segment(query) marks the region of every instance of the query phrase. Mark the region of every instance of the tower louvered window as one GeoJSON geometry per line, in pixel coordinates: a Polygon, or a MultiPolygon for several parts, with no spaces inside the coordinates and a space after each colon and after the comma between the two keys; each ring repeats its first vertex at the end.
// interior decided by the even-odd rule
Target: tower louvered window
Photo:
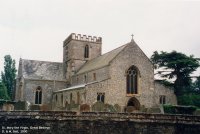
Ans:
{"type": "Polygon", "coordinates": [[[87,45],[86,44],[85,49],[84,56],[85,58],[89,58],[89,46],[87,45]]]}

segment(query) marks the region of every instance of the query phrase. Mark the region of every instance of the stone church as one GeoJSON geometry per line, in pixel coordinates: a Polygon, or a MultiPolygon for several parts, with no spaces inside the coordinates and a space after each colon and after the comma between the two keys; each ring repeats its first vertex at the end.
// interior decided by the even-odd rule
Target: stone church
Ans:
{"type": "Polygon", "coordinates": [[[102,38],[100,37],[81,35],[72,33],[63,43],[63,63],[53,62],[20,59],[19,64],[18,75],[16,81],[15,101],[26,101],[29,105],[28,111],[33,106],[38,106],[40,110],[58,110],[93,111],[115,111],[119,112],[130,111],[139,111],[154,107],[158,107],[162,104],[176,104],[177,102],[173,89],[164,86],[157,81],[154,80],[154,71],[152,63],[149,59],[135,42],[133,39],[128,43],[121,46],[109,52],[102,54],[102,38]]]}

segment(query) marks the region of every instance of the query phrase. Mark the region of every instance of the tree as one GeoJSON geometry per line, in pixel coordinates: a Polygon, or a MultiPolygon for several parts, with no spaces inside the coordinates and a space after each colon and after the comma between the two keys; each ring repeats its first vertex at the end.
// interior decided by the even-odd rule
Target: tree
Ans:
{"type": "Polygon", "coordinates": [[[15,62],[16,61],[12,59],[10,55],[6,55],[4,58],[4,72],[1,72],[1,75],[2,81],[5,85],[7,89],[8,95],[11,99],[12,97],[12,93],[14,88],[16,73],[15,62]]]}
{"type": "Polygon", "coordinates": [[[0,99],[7,100],[9,100],[10,99],[7,93],[7,90],[4,84],[4,82],[3,84],[0,80],[0,99]]]}
{"type": "Polygon", "coordinates": [[[188,56],[182,53],[181,53],[174,51],[173,51],[169,53],[161,51],[161,53],[158,53],[156,50],[153,55],[151,57],[151,61],[153,62],[155,69],[159,69],[162,71],[158,71],[158,73],[160,76],[161,77],[166,79],[164,80],[174,79],[174,83],[175,93],[178,97],[184,93],[184,89],[186,91],[190,85],[191,83],[191,79],[190,74],[195,71],[200,66],[199,59],[194,57],[193,55],[188,56]]]}
{"type": "Polygon", "coordinates": [[[194,90],[200,93],[200,76],[198,77],[197,78],[194,82],[194,90]]]}

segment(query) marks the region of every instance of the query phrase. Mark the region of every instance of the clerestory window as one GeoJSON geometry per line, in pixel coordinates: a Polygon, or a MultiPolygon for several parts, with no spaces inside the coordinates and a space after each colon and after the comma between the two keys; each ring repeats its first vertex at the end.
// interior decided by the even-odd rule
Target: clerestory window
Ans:
{"type": "Polygon", "coordinates": [[[63,94],[61,94],[61,104],[63,107],[63,94]]]}
{"type": "Polygon", "coordinates": [[[96,81],[96,73],[93,73],[93,80],[96,81]]]}

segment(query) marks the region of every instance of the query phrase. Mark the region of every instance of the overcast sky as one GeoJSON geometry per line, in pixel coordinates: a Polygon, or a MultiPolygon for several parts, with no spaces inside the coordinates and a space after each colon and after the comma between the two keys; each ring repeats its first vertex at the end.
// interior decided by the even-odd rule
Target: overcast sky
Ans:
{"type": "Polygon", "coordinates": [[[192,54],[196,57],[200,57],[200,1],[184,0],[103,0],[23,0],[0,0],[0,70],[3,70],[3,57],[9,53],[17,62],[16,66],[18,67],[19,58],[48,61],[62,61],[62,44],[65,38],[71,33],[77,33],[95,36],[99,36],[103,38],[103,53],[107,52],[126,43],[131,41],[131,34],[134,34],[134,39],[149,58],[155,50],[161,51],[161,50],[170,52],[170,51],[174,50],[185,53],[188,55],[192,54]]]}

